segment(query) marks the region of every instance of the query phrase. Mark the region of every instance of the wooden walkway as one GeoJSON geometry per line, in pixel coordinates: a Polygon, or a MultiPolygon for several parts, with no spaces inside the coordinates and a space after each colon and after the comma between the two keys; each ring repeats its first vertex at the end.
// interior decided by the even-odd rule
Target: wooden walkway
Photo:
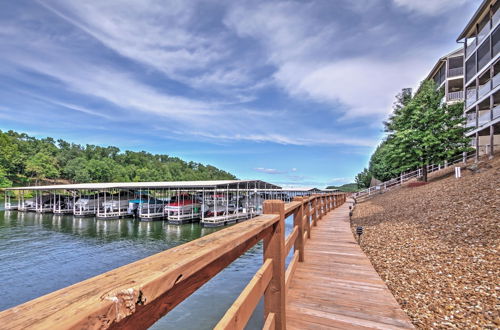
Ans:
{"type": "Polygon", "coordinates": [[[356,243],[351,231],[349,221],[349,201],[338,208],[330,212],[321,219],[311,233],[311,239],[306,241],[305,252],[305,261],[298,264],[292,279],[287,296],[286,316],[288,329],[354,329],[365,328],[390,329],[413,328],[412,324],[385,284],[375,271],[369,260],[356,243]]]}

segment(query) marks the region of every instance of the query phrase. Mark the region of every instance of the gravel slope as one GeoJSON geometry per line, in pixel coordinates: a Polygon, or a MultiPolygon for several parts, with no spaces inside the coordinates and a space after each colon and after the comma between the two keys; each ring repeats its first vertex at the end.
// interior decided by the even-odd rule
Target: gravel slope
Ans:
{"type": "Polygon", "coordinates": [[[357,204],[354,210],[351,224],[354,228],[359,225],[366,227],[361,246],[402,307],[409,315],[416,327],[423,328],[456,328],[467,329],[500,327],[500,190],[500,156],[493,162],[480,164],[478,174],[462,168],[463,177],[457,180],[453,176],[453,169],[448,169],[448,174],[426,185],[412,188],[402,187],[357,204]]]}

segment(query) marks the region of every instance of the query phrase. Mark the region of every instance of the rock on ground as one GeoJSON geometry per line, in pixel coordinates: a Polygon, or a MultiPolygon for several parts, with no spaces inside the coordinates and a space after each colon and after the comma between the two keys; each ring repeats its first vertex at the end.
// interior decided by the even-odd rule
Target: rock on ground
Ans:
{"type": "Polygon", "coordinates": [[[401,187],[356,205],[354,209],[351,225],[354,230],[356,226],[364,226],[365,230],[361,242],[362,248],[401,306],[407,312],[415,326],[421,328],[500,329],[500,264],[499,253],[500,231],[500,158],[472,169],[462,168],[463,178],[454,179],[454,168],[444,170],[427,185],[415,187],[401,187]]]}

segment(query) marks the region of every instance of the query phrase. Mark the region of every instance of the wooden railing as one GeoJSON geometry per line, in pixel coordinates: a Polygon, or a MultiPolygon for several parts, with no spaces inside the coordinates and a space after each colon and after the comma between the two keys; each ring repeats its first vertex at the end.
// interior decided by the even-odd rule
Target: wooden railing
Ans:
{"type": "Polygon", "coordinates": [[[310,238],[311,230],[326,213],[345,202],[346,194],[336,193],[294,198],[293,202],[286,203],[276,200],[265,201],[262,215],[211,234],[70,286],[4,311],[0,313],[0,324],[7,325],[9,329],[114,329],[145,329],[153,324],[254,245],[263,240],[264,263],[217,325],[215,329],[243,329],[262,296],[264,296],[265,324],[263,329],[286,329],[285,304],[286,293],[298,262],[304,261],[304,249],[306,240],[310,238]],[[294,226],[291,234],[285,237],[285,218],[294,215],[294,226]],[[292,247],[294,251],[292,260],[285,270],[285,259],[292,247]]]}

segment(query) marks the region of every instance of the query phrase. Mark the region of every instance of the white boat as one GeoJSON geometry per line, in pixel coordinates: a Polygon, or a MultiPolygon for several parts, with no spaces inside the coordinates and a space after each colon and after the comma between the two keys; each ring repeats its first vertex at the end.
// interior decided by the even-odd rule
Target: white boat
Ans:
{"type": "Polygon", "coordinates": [[[86,196],[82,196],[77,199],[73,206],[73,212],[75,216],[86,216],[95,215],[99,206],[98,205],[97,195],[88,195],[86,196]]]}
{"type": "Polygon", "coordinates": [[[165,213],[169,221],[173,223],[180,223],[192,221],[194,219],[199,219],[201,215],[201,211],[202,205],[200,200],[196,197],[192,195],[186,194],[183,194],[172,197],[165,207],[165,213]]]}

